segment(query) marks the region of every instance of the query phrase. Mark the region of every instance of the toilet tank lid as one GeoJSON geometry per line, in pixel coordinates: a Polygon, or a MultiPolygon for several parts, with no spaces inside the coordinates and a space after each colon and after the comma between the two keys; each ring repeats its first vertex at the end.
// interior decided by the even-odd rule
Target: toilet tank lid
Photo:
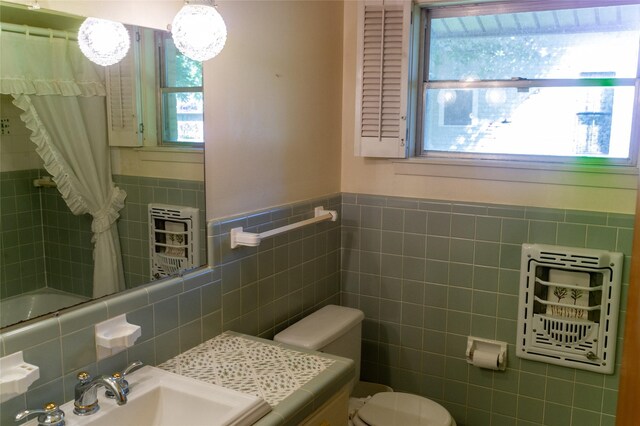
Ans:
{"type": "Polygon", "coordinates": [[[362,311],[352,308],[333,305],[328,305],[311,314],[279,333],[274,337],[274,341],[288,344],[312,350],[317,350],[322,348],[347,332],[352,328],[362,322],[364,315],[362,311]]]}

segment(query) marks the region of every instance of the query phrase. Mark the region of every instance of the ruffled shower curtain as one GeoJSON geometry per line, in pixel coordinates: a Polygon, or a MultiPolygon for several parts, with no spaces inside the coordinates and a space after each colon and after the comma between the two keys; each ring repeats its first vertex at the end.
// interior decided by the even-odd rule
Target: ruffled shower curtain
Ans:
{"type": "Polygon", "coordinates": [[[102,70],[95,66],[82,55],[76,42],[63,39],[32,36],[0,31],[0,93],[14,96],[14,104],[22,110],[21,118],[31,132],[31,139],[44,163],[44,167],[51,175],[70,210],[76,215],[89,213],[93,216],[92,226],[94,249],[93,297],[103,296],[125,289],[124,277],[118,232],[115,223],[124,204],[126,193],[114,185],[111,176],[107,138],[105,91],[102,70]]]}

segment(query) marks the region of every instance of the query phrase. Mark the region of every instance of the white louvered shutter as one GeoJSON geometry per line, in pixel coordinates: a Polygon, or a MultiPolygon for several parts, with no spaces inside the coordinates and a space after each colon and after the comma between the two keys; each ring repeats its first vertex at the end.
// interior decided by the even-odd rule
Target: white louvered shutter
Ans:
{"type": "Polygon", "coordinates": [[[369,157],[402,158],[406,157],[406,138],[408,90],[408,66],[411,8],[411,2],[404,0],[382,0],[372,1],[366,0],[359,3],[358,30],[358,56],[356,90],[356,120],[355,155],[369,157]]]}
{"type": "Polygon", "coordinates": [[[138,69],[137,65],[138,57],[138,44],[135,31],[130,30],[131,40],[131,46],[126,56],[119,63],[106,67],[105,72],[107,96],[107,110],[109,137],[109,146],[135,147],[142,145],[141,123],[139,119],[140,97],[138,93],[138,69]]]}

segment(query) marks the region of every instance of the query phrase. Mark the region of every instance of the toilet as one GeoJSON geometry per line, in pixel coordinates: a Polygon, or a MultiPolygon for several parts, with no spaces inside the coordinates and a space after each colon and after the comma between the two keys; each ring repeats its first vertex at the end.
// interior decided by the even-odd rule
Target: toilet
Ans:
{"type": "MultiPolygon", "coordinates": [[[[307,349],[319,351],[353,359],[356,367],[356,381],[360,375],[360,356],[362,323],[364,316],[361,310],[329,304],[306,317],[274,336],[275,341],[307,349]]],[[[363,401],[357,411],[351,415],[350,424],[357,426],[427,426],[456,426],[455,421],[448,411],[439,404],[421,396],[406,393],[383,391],[375,394],[363,401]]],[[[352,392],[355,383],[350,385],[352,392]]]]}

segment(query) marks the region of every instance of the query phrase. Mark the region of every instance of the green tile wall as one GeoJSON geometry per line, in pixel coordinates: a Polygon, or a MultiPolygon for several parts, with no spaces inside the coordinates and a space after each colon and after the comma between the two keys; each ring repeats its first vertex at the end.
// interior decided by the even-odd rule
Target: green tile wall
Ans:
{"type": "MultiPolygon", "coordinates": [[[[87,214],[76,216],[69,209],[57,188],[41,188],[40,193],[42,204],[41,211],[44,235],[44,250],[46,262],[47,286],[53,288],[80,295],[91,297],[93,290],[93,250],[91,226],[91,216],[87,214]]],[[[43,175],[48,175],[43,170],[43,175]]]]}
{"type": "Polygon", "coordinates": [[[38,189],[32,185],[32,181],[39,176],[40,170],[28,170],[0,173],[0,298],[7,297],[38,289],[46,286],[45,271],[45,265],[43,253],[43,229],[41,217],[41,202],[38,189]]]}
{"type": "MultiPolygon", "coordinates": [[[[0,332],[0,357],[23,349],[26,361],[41,365],[41,378],[24,394],[2,404],[0,424],[10,423],[11,415],[21,409],[37,407],[51,400],[62,402],[70,399],[78,370],[109,374],[137,358],[155,365],[227,329],[269,337],[328,302],[361,308],[366,314],[363,337],[363,379],[386,383],[397,389],[424,395],[442,403],[453,413],[459,425],[614,425],[619,375],[603,375],[516,358],[513,349],[521,242],[543,242],[624,251],[628,266],[634,217],[627,215],[542,209],[344,194],[212,222],[209,237],[213,251],[210,255],[215,266],[130,291],[18,330],[0,332]],[[142,325],[143,335],[131,349],[97,363],[92,331],[94,324],[125,312],[131,322],[142,325]],[[318,224],[266,240],[259,248],[229,249],[229,230],[234,227],[262,231],[309,217],[315,205],[341,210],[340,222],[318,224]],[[510,342],[509,367],[506,372],[492,372],[467,366],[463,356],[468,334],[510,342]]],[[[622,305],[626,305],[628,273],[625,269],[622,305]]],[[[128,190],[138,187],[122,180],[120,184],[128,190]]]]}
{"type": "Polygon", "coordinates": [[[13,415],[21,409],[39,407],[49,401],[63,402],[72,399],[77,372],[85,370],[93,374],[111,374],[137,358],[151,365],[158,364],[228,329],[268,338],[315,309],[330,303],[339,304],[340,222],[324,222],[266,240],[257,248],[240,248],[232,251],[229,246],[229,229],[242,225],[246,231],[258,231],[270,229],[311,217],[314,206],[321,205],[328,209],[340,209],[341,196],[337,195],[307,202],[262,211],[210,223],[210,239],[215,242],[212,257],[216,267],[202,269],[110,297],[17,330],[4,330],[0,335],[0,357],[22,349],[25,361],[41,366],[41,378],[32,385],[26,393],[3,403],[0,407],[0,424],[11,424],[13,415]],[[96,361],[95,352],[94,324],[126,312],[129,322],[142,326],[142,335],[133,347],[104,360],[96,361]]]}
{"type": "Polygon", "coordinates": [[[320,205],[327,209],[339,210],[341,198],[337,195],[225,219],[212,223],[213,256],[214,266],[221,271],[222,284],[223,328],[271,339],[278,332],[310,313],[327,304],[340,304],[339,274],[340,252],[340,222],[324,222],[298,229],[264,240],[259,247],[246,247],[230,248],[229,232],[232,228],[240,227],[249,232],[259,232],[269,230],[312,217],[314,207],[320,205]]]}
{"type": "Polygon", "coordinates": [[[455,417],[458,425],[614,425],[622,339],[619,340],[615,375],[603,375],[516,358],[514,351],[516,328],[521,244],[525,242],[562,245],[619,251],[625,254],[621,324],[624,320],[634,217],[629,215],[482,204],[461,204],[444,201],[372,196],[363,194],[343,194],[341,239],[342,243],[341,272],[342,304],[364,310],[362,379],[387,384],[398,390],[420,394],[442,403],[455,417]],[[504,372],[482,370],[468,365],[464,357],[467,335],[509,342],[508,370],[504,372]]]}
{"type": "Polygon", "coordinates": [[[206,264],[206,242],[205,231],[206,227],[204,187],[204,182],[119,175],[114,175],[113,179],[115,184],[127,192],[125,206],[121,211],[118,227],[123,258],[123,264],[127,288],[132,288],[150,282],[148,203],[157,203],[200,208],[200,264],[206,264]]]}
{"type": "Polygon", "coordinates": [[[59,404],[73,399],[79,371],[87,371],[92,375],[113,373],[121,370],[131,361],[140,360],[149,365],[157,365],[221,333],[221,286],[219,273],[208,268],[202,268],[183,276],[167,279],[149,286],[142,286],[125,293],[101,299],[95,302],[19,328],[3,329],[0,335],[0,357],[22,350],[25,362],[37,365],[40,369],[40,378],[32,384],[26,392],[0,404],[0,425],[15,425],[14,418],[16,413],[27,408],[42,408],[47,402],[54,401],[59,404]],[[95,324],[126,312],[128,322],[141,326],[142,334],[133,346],[124,351],[102,360],[96,361],[95,324]]]}
{"type": "MultiPolygon", "coordinates": [[[[2,218],[0,231],[2,244],[0,297],[7,297],[46,286],[86,296],[91,296],[93,276],[93,251],[91,227],[91,217],[87,215],[75,216],[69,210],[56,188],[35,188],[32,184],[33,179],[48,174],[43,170],[35,169],[15,172],[3,172],[0,177],[2,185],[0,196],[2,218]]],[[[152,202],[200,208],[201,265],[206,263],[204,183],[200,182],[127,176],[114,176],[114,182],[127,192],[126,202],[118,222],[127,288],[131,288],[150,282],[149,263],[147,205],[152,202]]]]}
{"type": "Polygon", "coordinates": [[[93,271],[91,222],[89,215],[76,216],[71,213],[56,188],[35,188],[32,180],[49,174],[44,170],[35,169],[14,172],[4,172],[0,174],[1,190],[0,194],[2,218],[1,230],[2,238],[2,281],[0,297],[6,297],[27,292],[40,288],[48,287],[86,296],[91,296],[93,271]]]}

